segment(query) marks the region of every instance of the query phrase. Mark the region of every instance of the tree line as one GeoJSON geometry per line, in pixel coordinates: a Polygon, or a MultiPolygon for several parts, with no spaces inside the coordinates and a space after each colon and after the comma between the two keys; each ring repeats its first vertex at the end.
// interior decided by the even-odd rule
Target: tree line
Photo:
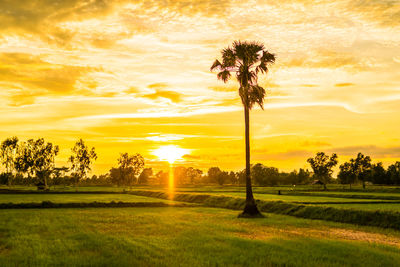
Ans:
{"type": "Polygon", "coordinates": [[[335,182],[342,184],[348,184],[350,188],[352,184],[361,183],[364,189],[365,189],[367,181],[373,184],[388,185],[400,185],[400,161],[390,165],[385,169],[382,162],[372,163],[371,157],[367,156],[360,152],[354,157],[340,165],[337,179],[332,179],[333,168],[338,164],[338,156],[334,153],[330,156],[322,152],[318,152],[315,157],[309,159],[306,161],[310,164],[313,171],[313,178],[319,180],[323,184],[326,190],[326,183],[335,182]]]}
{"type": "Polygon", "coordinates": [[[21,184],[35,184],[41,189],[48,189],[50,179],[55,181],[60,180],[62,176],[65,178],[65,173],[70,172],[69,182],[77,185],[81,179],[86,178],[91,169],[92,163],[98,158],[94,147],[90,148],[86,145],[82,139],[79,139],[71,150],[71,155],[67,161],[72,165],[69,167],[55,167],[55,158],[59,152],[59,146],[50,142],[46,142],[44,138],[32,139],[22,142],[19,141],[18,137],[14,136],[6,139],[1,143],[0,152],[0,158],[5,170],[0,176],[0,183],[11,185],[16,183],[21,184]]]}
{"type": "MultiPolygon", "coordinates": [[[[2,141],[0,149],[0,158],[5,170],[0,176],[0,184],[37,185],[44,190],[51,185],[108,185],[127,186],[152,184],[159,185],[168,185],[170,173],[162,170],[155,172],[149,167],[145,167],[144,157],[138,153],[134,154],[120,153],[116,166],[111,168],[106,174],[88,176],[92,165],[97,158],[95,147],[88,147],[82,139],[78,140],[71,150],[71,155],[68,160],[70,166],[55,167],[55,158],[59,152],[59,146],[46,142],[44,138],[32,139],[22,142],[16,137],[11,137],[2,141]]],[[[330,155],[319,151],[315,156],[307,159],[312,171],[302,168],[288,172],[281,172],[278,168],[266,166],[260,163],[250,165],[252,183],[258,186],[294,185],[308,184],[318,182],[326,188],[326,184],[333,183],[346,184],[350,185],[360,183],[365,188],[367,182],[375,184],[390,185],[400,185],[400,161],[385,168],[381,162],[373,163],[370,156],[366,156],[360,152],[353,158],[339,166],[339,171],[336,179],[332,177],[333,169],[338,163],[338,156],[334,153],[330,155]]],[[[221,185],[244,185],[246,181],[246,170],[236,171],[228,171],[222,170],[218,167],[210,167],[206,173],[195,167],[176,166],[172,171],[175,185],[215,184],[221,185]]]]}

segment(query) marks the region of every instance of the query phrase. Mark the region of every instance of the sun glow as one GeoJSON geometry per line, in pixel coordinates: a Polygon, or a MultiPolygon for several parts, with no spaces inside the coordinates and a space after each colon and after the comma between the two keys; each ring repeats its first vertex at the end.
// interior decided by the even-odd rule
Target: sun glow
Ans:
{"type": "Polygon", "coordinates": [[[167,146],[162,146],[157,149],[153,151],[153,154],[163,161],[167,161],[171,164],[178,160],[181,160],[183,155],[187,154],[191,151],[187,149],[184,149],[176,145],[165,145],[167,146]]]}

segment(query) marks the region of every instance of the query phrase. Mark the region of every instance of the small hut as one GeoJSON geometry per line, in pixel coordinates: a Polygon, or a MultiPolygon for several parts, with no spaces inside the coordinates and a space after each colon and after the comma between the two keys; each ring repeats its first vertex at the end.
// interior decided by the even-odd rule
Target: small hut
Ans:
{"type": "Polygon", "coordinates": [[[324,190],[326,190],[326,186],[325,183],[324,183],[320,180],[314,180],[311,184],[314,189],[315,189],[315,187],[321,188],[322,185],[324,188],[324,190]]]}
{"type": "Polygon", "coordinates": [[[320,180],[315,180],[310,184],[315,185],[324,185],[324,183],[320,180]]]}

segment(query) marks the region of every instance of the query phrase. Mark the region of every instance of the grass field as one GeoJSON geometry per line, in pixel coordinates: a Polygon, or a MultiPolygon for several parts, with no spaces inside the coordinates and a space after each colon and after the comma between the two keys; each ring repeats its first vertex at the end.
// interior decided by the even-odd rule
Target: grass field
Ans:
{"type": "MultiPolygon", "coordinates": [[[[0,193],[0,203],[40,203],[44,201],[55,203],[84,203],[103,202],[150,203],[142,207],[82,208],[0,209],[0,266],[52,266],[56,265],[79,266],[267,266],[273,265],[308,266],[397,266],[400,261],[400,231],[378,227],[372,227],[318,220],[305,219],[269,213],[262,219],[237,219],[238,210],[197,206],[193,207],[149,207],[153,203],[159,202],[176,203],[180,202],[122,193],[130,188],[102,187],[81,187],[76,194],[74,188],[67,188],[67,193],[58,192],[41,194],[31,187],[14,188],[28,191],[24,193],[0,193]]],[[[282,195],[276,194],[277,190],[269,188],[256,188],[255,197],[267,203],[283,203],[294,204],[309,203],[304,206],[319,206],[353,210],[400,212],[400,203],[382,203],[395,200],[384,200],[388,196],[397,198],[400,194],[381,190],[365,192],[330,191],[326,192],[306,190],[297,193],[288,190],[282,195]]],[[[245,196],[243,187],[196,187],[177,188],[175,192],[196,195],[202,194],[240,198],[245,196]]],[[[166,191],[165,188],[144,186],[133,188],[137,190],[166,191]]]]}
{"type": "Polygon", "coordinates": [[[118,202],[118,201],[129,202],[168,202],[168,200],[163,200],[152,198],[127,194],[0,194],[0,203],[36,203],[44,201],[50,201],[56,203],[86,202],[109,202],[113,201],[118,202]]]}
{"type": "Polygon", "coordinates": [[[91,266],[221,266],[265,266],[277,264],[304,266],[374,266],[378,263],[382,266],[396,266],[400,260],[400,234],[394,231],[301,219],[286,216],[270,215],[263,219],[249,220],[236,218],[238,212],[223,209],[205,208],[119,208],[111,209],[0,210],[0,258],[0,266],[42,266],[46,265],[91,266]]]}
{"type": "Polygon", "coordinates": [[[347,203],[339,204],[311,204],[314,205],[320,205],[330,207],[345,209],[361,210],[382,211],[389,211],[400,212],[400,203],[380,203],[379,202],[372,204],[373,203],[363,204],[351,204],[347,203]]]}

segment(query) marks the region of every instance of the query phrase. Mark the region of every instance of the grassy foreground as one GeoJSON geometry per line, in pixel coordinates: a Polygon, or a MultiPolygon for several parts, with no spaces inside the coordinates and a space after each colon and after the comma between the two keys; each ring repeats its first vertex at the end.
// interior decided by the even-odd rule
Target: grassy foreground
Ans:
{"type": "Polygon", "coordinates": [[[395,231],[364,227],[362,228],[338,223],[307,220],[298,218],[269,214],[265,219],[249,220],[236,218],[237,211],[222,209],[198,207],[194,208],[168,208],[60,209],[20,210],[0,210],[0,266],[39,266],[54,265],[77,266],[247,266],[293,265],[302,266],[396,266],[400,260],[400,234],[395,231]]]}
{"type": "MultiPolygon", "coordinates": [[[[400,230],[400,213],[396,211],[386,210],[362,210],[335,208],[327,206],[309,205],[304,205],[296,203],[277,201],[256,200],[258,207],[260,211],[311,219],[316,219],[360,225],[381,227],[386,228],[391,228],[400,230]]],[[[211,194],[187,193],[168,193],[160,191],[151,191],[137,190],[130,193],[141,196],[154,197],[164,199],[171,199],[177,201],[193,203],[200,203],[206,206],[213,207],[217,207],[231,209],[243,209],[245,202],[245,198],[238,198],[230,196],[211,194]]]]}

